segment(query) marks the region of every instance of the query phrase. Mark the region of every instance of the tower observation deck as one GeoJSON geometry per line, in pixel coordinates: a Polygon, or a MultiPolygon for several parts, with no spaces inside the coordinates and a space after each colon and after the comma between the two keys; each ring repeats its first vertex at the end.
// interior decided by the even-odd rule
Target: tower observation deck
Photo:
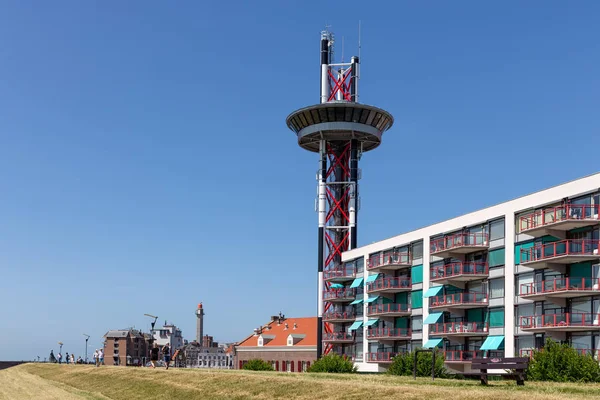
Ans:
{"type": "Polygon", "coordinates": [[[374,149],[380,145],[383,133],[391,127],[394,121],[392,115],[385,110],[358,102],[359,58],[354,55],[349,63],[333,63],[334,36],[330,31],[321,32],[320,50],[320,74],[321,84],[320,103],[299,109],[290,114],[286,120],[287,126],[297,135],[299,147],[319,154],[319,165],[317,174],[318,188],[317,210],[318,214],[318,310],[317,357],[332,350],[332,344],[327,344],[323,350],[323,329],[328,335],[334,332],[331,324],[322,322],[323,312],[332,306],[332,302],[324,302],[324,292],[330,290],[330,283],[323,281],[323,270],[336,270],[342,264],[341,259],[342,252],[355,248],[357,243],[358,181],[360,177],[358,162],[363,153],[374,149]]]}

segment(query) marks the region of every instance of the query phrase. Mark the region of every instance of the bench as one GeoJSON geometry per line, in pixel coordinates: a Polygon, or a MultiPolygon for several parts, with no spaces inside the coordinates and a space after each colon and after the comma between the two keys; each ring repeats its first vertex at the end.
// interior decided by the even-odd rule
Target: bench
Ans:
{"type": "Polygon", "coordinates": [[[525,371],[528,366],[529,358],[523,357],[514,357],[510,358],[502,357],[493,357],[489,358],[476,358],[472,359],[471,369],[480,369],[480,377],[482,385],[488,385],[488,375],[499,375],[516,380],[517,385],[522,386],[524,385],[525,375],[525,371]],[[516,371],[513,373],[506,374],[500,373],[488,373],[488,369],[507,369],[516,371]]]}

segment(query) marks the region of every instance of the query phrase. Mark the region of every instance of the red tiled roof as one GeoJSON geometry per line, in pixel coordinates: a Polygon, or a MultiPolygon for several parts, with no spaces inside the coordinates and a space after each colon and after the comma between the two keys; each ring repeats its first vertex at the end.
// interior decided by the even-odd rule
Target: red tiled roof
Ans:
{"type": "MultiPolygon", "coordinates": [[[[266,347],[270,347],[287,346],[287,339],[290,334],[306,335],[293,345],[295,346],[316,346],[317,342],[316,338],[317,330],[317,317],[309,317],[305,318],[286,318],[280,325],[276,321],[266,324],[263,329],[262,335],[275,337],[263,345],[266,347]],[[293,328],[296,323],[296,329],[293,328]]],[[[252,335],[239,343],[238,347],[256,347],[258,344],[258,335],[252,335]]]]}

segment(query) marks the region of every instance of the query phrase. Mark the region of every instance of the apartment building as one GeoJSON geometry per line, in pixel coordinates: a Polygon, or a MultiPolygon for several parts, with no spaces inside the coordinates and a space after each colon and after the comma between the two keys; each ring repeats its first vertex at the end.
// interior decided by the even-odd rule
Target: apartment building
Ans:
{"type": "Polygon", "coordinates": [[[384,371],[395,355],[418,347],[439,348],[444,352],[447,368],[456,372],[470,372],[470,359],[482,356],[526,356],[534,349],[542,346],[546,338],[568,343],[581,352],[597,356],[600,345],[600,255],[598,251],[599,235],[600,177],[599,173],[368,245],[344,252],[341,265],[323,272],[326,285],[323,341],[325,350],[351,356],[361,371],[384,371]]]}
{"type": "Polygon", "coordinates": [[[104,359],[105,365],[140,366],[144,364],[149,358],[149,351],[151,347],[149,342],[149,338],[140,331],[133,329],[123,329],[119,330],[110,330],[104,336],[104,359]]]}

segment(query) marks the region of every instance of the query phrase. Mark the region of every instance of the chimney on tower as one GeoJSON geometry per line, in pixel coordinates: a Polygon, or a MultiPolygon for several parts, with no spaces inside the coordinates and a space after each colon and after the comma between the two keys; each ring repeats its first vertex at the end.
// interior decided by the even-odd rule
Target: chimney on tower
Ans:
{"type": "Polygon", "coordinates": [[[200,346],[202,346],[203,340],[203,322],[204,312],[203,308],[202,303],[199,303],[196,312],[197,319],[196,336],[196,342],[200,344],[200,346]]]}

